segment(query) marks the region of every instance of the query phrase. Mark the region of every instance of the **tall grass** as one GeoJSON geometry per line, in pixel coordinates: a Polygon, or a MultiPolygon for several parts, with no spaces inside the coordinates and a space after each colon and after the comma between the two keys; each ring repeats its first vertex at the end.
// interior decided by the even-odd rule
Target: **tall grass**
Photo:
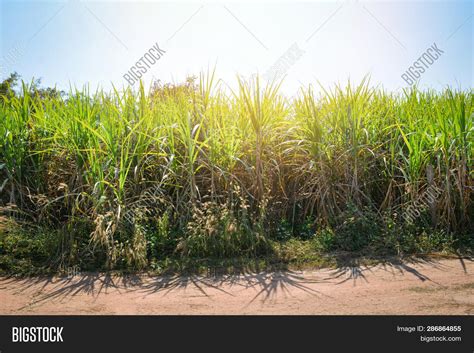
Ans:
{"type": "Polygon", "coordinates": [[[46,225],[67,232],[70,251],[85,233],[93,249],[102,249],[109,267],[124,261],[129,265],[144,267],[151,246],[154,253],[180,253],[190,256],[235,256],[243,253],[256,254],[266,249],[267,243],[285,224],[292,236],[298,237],[304,227],[314,234],[326,227],[343,227],[351,217],[367,219],[367,213],[392,220],[397,227],[415,226],[403,218],[404,209],[418,199],[429,186],[442,190],[437,200],[422,212],[415,225],[429,231],[436,229],[472,235],[474,231],[473,177],[474,137],[474,92],[448,89],[442,92],[410,90],[398,95],[371,88],[366,79],[359,85],[338,86],[317,96],[313,87],[302,88],[297,98],[289,101],[279,94],[279,84],[263,85],[258,78],[248,81],[238,78],[238,90],[227,95],[211,72],[180,85],[153,86],[147,93],[142,84],[137,92],[73,90],[63,97],[35,95],[25,84],[21,94],[0,100],[0,201],[9,216],[15,215],[19,222],[46,225]],[[126,213],[134,215],[132,224],[126,221],[126,213]],[[153,198],[143,196],[152,190],[153,198]]]}

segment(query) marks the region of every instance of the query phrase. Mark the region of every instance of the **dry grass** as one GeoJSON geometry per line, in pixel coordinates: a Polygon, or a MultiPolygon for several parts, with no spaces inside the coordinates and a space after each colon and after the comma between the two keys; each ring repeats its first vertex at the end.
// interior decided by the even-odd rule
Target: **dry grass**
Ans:
{"type": "Polygon", "coordinates": [[[405,227],[430,231],[435,229],[458,234],[473,234],[474,95],[472,91],[421,92],[415,89],[396,95],[371,88],[366,80],[357,86],[336,87],[317,96],[312,87],[304,88],[295,100],[289,101],[278,93],[279,84],[263,85],[258,79],[248,82],[239,80],[239,89],[229,96],[225,93],[212,73],[201,75],[198,83],[191,79],[182,85],[155,86],[147,93],[142,85],[138,92],[71,91],[66,97],[35,95],[25,84],[22,94],[0,100],[0,146],[1,204],[17,210],[6,212],[25,223],[61,229],[68,237],[62,247],[68,251],[78,245],[79,233],[90,235],[91,249],[103,249],[110,267],[122,259],[130,266],[145,267],[150,253],[181,253],[187,256],[256,256],[268,249],[268,239],[283,234],[288,237],[317,234],[321,229],[348,230],[359,248],[367,244],[359,239],[371,236],[373,220],[382,222],[385,231],[397,238],[405,227]],[[403,214],[405,208],[419,199],[428,186],[441,190],[437,201],[421,207],[421,214],[414,224],[406,224],[403,214]]]}

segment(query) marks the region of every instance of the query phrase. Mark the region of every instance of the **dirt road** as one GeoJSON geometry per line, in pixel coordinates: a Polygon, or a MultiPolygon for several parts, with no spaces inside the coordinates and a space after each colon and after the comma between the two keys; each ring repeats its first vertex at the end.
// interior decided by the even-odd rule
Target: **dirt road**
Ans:
{"type": "Polygon", "coordinates": [[[354,266],[309,271],[279,272],[208,277],[197,276],[177,277],[124,276],[113,276],[94,274],[84,274],[69,278],[0,278],[0,314],[474,314],[474,261],[457,259],[404,262],[393,262],[372,267],[354,266]]]}

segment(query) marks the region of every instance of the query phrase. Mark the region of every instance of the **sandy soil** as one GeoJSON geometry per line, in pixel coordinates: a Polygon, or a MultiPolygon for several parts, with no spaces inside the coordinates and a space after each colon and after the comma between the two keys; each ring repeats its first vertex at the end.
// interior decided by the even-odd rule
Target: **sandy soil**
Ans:
{"type": "Polygon", "coordinates": [[[372,267],[352,266],[321,270],[232,275],[212,277],[193,276],[181,277],[119,276],[84,274],[69,278],[64,277],[19,279],[15,278],[0,278],[0,314],[225,314],[474,314],[474,261],[463,259],[437,260],[406,262],[393,262],[372,267]]]}

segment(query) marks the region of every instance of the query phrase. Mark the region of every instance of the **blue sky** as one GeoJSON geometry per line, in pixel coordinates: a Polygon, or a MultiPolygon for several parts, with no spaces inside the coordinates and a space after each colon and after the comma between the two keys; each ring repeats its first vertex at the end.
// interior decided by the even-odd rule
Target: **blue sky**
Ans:
{"type": "Polygon", "coordinates": [[[474,79],[473,63],[474,1],[316,1],[308,2],[280,1],[215,1],[211,3],[192,1],[165,2],[147,1],[1,1],[0,31],[0,56],[2,67],[1,78],[14,69],[25,79],[41,78],[44,85],[67,89],[70,83],[79,86],[86,84],[110,89],[112,83],[120,88],[129,84],[122,77],[156,42],[166,53],[142,76],[147,85],[153,78],[168,82],[181,82],[188,76],[216,65],[216,74],[234,88],[236,73],[247,77],[254,73],[265,74],[292,45],[297,45],[302,56],[286,67],[283,91],[292,96],[299,86],[319,82],[326,86],[345,82],[350,79],[356,83],[369,73],[372,83],[394,91],[408,86],[400,76],[434,43],[445,52],[420,77],[419,86],[439,89],[448,85],[467,89],[473,87],[474,79]]]}

